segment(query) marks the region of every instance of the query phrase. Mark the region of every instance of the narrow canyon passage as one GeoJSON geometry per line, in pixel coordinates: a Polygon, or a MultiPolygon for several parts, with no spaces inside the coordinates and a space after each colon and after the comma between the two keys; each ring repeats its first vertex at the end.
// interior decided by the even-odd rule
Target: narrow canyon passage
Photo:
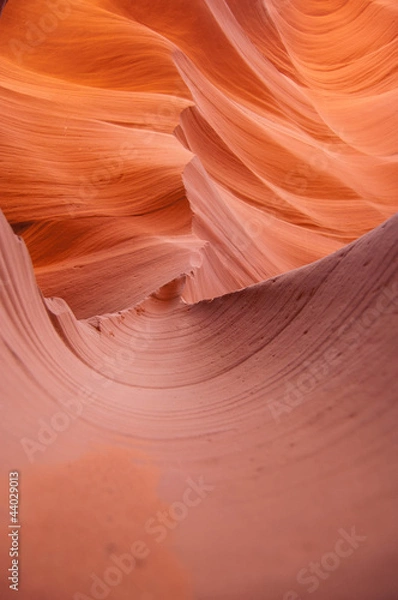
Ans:
{"type": "Polygon", "coordinates": [[[397,6],[391,0],[169,0],[33,0],[27,5],[12,0],[0,6],[0,346],[1,476],[0,597],[27,600],[292,600],[395,600],[397,593],[397,364],[398,260],[396,84],[397,6]]]}

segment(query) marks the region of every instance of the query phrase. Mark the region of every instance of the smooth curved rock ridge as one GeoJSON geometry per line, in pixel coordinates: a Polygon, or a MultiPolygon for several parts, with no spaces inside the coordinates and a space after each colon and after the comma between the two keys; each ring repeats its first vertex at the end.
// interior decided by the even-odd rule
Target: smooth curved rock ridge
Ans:
{"type": "MultiPolygon", "coordinates": [[[[118,474],[127,460],[136,465],[127,477],[136,490],[136,479],[157,477],[157,503],[181,498],[186,481],[204,479],[208,488],[202,504],[172,536],[175,543],[154,563],[148,558],[153,593],[165,578],[166,561],[175,561],[169,586],[180,585],[182,592],[164,592],[164,598],[241,598],[250,591],[252,598],[281,597],[301,566],[329,547],[340,528],[355,526],[368,541],[350,570],[338,570],[320,598],[347,598],[347,589],[367,599],[388,598],[394,561],[396,479],[394,462],[396,405],[397,246],[397,216],[356,242],[321,261],[235,293],[191,306],[177,300],[149,299],[135,309],[90,323],[76,320],[68,307],[59,300],[43,300],[37,290],[29,257],[23,244],[2,220],[2,363],[4,367],[1,396],[9,402],[3,421],[3,453],[7,461],[27,474],[31,494],[38,493],[44,477],[50,490],[66,481],[57,475],[70,464],[77,490],[92,486],[103,495],[103,481],[95,475],[99,461],[118,474]],[[68,425],[51,440],[36,436],[51,423],[62,425],[62,414],[68,425]],[[242,567],[231,574],[231,564],[242,567]],[[115,444],[123,454],[113,455],[115,444]]],[[[85,518],[86,532],[82,550],[92,556],[97,568],[104,563],[92,546],[106,543],[109,503],[87,499],[83,508],[71,504],[62,508],[68,521],[85,518]],[[83,515],[96,511],[96,525],[83,515]]],[[[48,589],[64,598],[51,560],[44,566],[25,551],[26,576],[39,567],[48,589]]],[[[143,526],[147,491],[130,516],[128,530],[133,541],[143,526]]],[[[87,568],[70,565],[68,591],[88,586],[87,568]]],[[[33,534],[42,539],[43,549],[49,541],[33,525],[40,516],[37,508],[25,523],[26,548],[31,548],[33,534]]],[[[118,550],[127,544],[125,525],[112,530],[111,541],[118,550]]],[[[67,546],[77,544],[76,532],[53,523],[67,546]]],[[[32,578],[29,598],[42,594],[42,583],[32,578]]],[[[124,598],[133,585],[126,581],[118,589],[118,598],[124,598]]],[[[47,491],[44,502],[54,503],[54,492],[47,491]]]]}
{"type": "MultiPolygon", "coordinates": [[[[312,594],[321,600],[394,600],[397,593],[397,366],[398,258],[396,86],[397,8],[394,0],[36,0],[28,3],[0,1],[0,350],[1,472],[5,499],[9,473],[20,473],[20,599],[29,600],[303,600],[312,594]]],[[[9,535],[0,536],[0,598],[15,598],[4,575],[10,566],[9,535]]],[[[2,531],[9,530],[10,514],[4,500],[0,507],[2,531]]]]}

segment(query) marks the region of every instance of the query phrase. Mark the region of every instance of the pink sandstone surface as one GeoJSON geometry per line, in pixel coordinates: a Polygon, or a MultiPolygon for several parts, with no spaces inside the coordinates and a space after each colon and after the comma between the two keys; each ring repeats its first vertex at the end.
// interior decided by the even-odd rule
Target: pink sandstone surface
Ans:
{"type": "Polygon", "coordinates": [[[0,598],[27,600],[277,600],[395,600],[398,596],[397,314],[398,310],[397,121],[397,3],[393,0],[127,0],[12,0],[0,3],[0,349],[1,473],[0,598]],[[19,474],[18,592],[10,588],[10,518],[7,487],[10,472],[19,474]]]}

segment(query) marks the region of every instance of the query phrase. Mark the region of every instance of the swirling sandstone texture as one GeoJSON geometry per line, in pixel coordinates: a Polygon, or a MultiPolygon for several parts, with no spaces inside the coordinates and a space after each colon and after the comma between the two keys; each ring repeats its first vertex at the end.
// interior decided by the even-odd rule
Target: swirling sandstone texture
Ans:
{"type": "Polygon", "coordinates": [[[15,598],[14,575],[20,600],[303,600],[313,593],[320,600],[394,600],[397,596],[397,353],[398,272],[397,160],[397,5],[395,0],[189,0],[12,0],[0,3],[0,308],[2,531],[0,538],[1,598],[15,598]],[[18,569],[12,572],[8,472],[19,472],[18,569]]]}

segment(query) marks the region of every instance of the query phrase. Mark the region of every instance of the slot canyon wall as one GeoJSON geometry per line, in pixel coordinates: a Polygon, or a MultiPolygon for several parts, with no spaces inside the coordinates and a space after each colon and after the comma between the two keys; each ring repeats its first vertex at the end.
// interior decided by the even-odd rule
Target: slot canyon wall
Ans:
{"type": "Polygon", "coordinates": [[[296,600],[397,600],[398,467],[397,406],[398,219],[397,211],[397,3],[393,0],[33,0],[0,2],[0,340],[1,488],[0,597],[27,600],[296,600]]]}

